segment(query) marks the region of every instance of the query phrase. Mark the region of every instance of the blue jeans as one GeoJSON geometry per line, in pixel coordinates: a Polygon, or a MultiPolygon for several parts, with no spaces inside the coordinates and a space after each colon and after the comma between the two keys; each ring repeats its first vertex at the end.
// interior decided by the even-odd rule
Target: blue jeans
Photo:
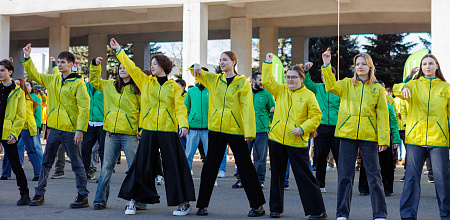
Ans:
{"type": "Polygon", "coordinates": [[[257,133],[255,139],[247,142],[249,149],[250,154],[253,148],[253,162],[258,175],[258,179],[263,182],[265,181],[266,168],[268,149],[268,134],[269,133],[266,132],[262,133],[257,133]]]}
{"type": "Polygon", "coordinates": [[[190,170],[192,170],[192,166],[193,158],[198,147],[200,139],[202,141],[204,148],[205,156],[207,156],[208,146],[208,130],[190,130],[188,135],[186,137],[187,140],[186,147],[185,151],[190,170]]]}
{"type": "MultiPolygon", "coordinates": [[[[36,149],[32,138],[31,138],[29,130],[28,130],[23,129],[21,133],[19,141],[17,145],[20,162],[23,166],[24,160],[24,155],[25,149],[26,149],[28,157],[33,167],[34,175],[34,177],[39,177],[43,156],[38,153],[36,149]]],[[[3,162],[3,171],[2,176],[9,177],[11,177],[11,166],[7,158],[7,157],[6,153],[3,162]]]]}
{"type": "Polygon", "coordinates": [[[139,142],[135,135],[115,134],[110,136],[108,132],[105,138],[104,158],[96,193],[95,197],[94,204],[102,204],[106,206],[110,191],[110,179],[114,169],[117,161],[120,154],[121,146],[124,151],[128,167],[129,169],[135,157],[139,142]]]}
{"type": "Polygon", "coordinates": [[[355,170],[355,165],[358,149],[359,147],[364,163],[370,192],[373,214],[373,218],[387,218],[387,211],[383,186],[381,178],[381,170],[378,157],[378,143],[366,141],[346,139],[342,138],[340,141],[340,145],[338,167],[338,181],[337,204],[337,210],[336,217],[344,217],[349,218],[355,170]]]}
{"type": "Polygon", "coordinates": [[[38,185],[35,189],[35,195],[44,195],[46,191],[47,181],[49,174],[56,157],[56,155],[60,145],[65,148],[66,151],[71,160],[72,169],[75,174],[76,184],[78,194],[82,195],[87,196],[89,192],[86,187],[87,181],[85,170],[82,162],[80,145],[74,145],[74,141],[75,133],[58,130],[51,128],[48,135],[47,139],[47,143],[43,157],[43,161],[38,183],[38,185]]]}
{"type": "Polygon", "coordinates": [[[420,183],[424,162],[427,155],[429,153],[432,165],[436,195],[439,207],[441,219],[450,219],[450,194],[449,153],[449,149],[445,147],[425,147],[413,145],[407,145],[408,152],[406,160],[408,161],[406,167],[405,180],[402,195],[400,201],[400,213],[402,218],[411,218],[416,219],[419,204],[421,188],[420,187],[420,183]]]}
{"type": "Polygon", "coordinates": [[[220,165],[219,171],[221,171],[226,172],[227,158],[227,149],[225,149],[224,155],[222,161],[220,165]]]}
{"type": "Polygon", "coordinates": [[[43,151],[41,142],[40,137],[41,139],[40,133],[40,129],[37,130],[37,135],[33,137],[33,140],[35,148],[38,153],[42,158],[43,156],[43,151]]]}

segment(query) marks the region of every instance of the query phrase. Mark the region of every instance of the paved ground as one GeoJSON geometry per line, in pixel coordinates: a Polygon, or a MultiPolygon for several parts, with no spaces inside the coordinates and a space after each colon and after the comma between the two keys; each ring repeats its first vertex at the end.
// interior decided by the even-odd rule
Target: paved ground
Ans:
{"type": "MultiPolygon", "coordinates": [[[[122,164],[116,166],[116,171],[111,180],[111,192],[107,209],[95,211],[92,204],[96,190],[96,183],[92,180],[88,181],[90,207],[82,209],[72,209],[68,206],[76,197],[75,179],[69,163],[66,163],[66,179],[49,179],[44,205],[37,207],[19,207],[15,205],[19,195],[14,175],[12,180],[0,181],[0,219],[133,219],[169,219],[180,218],[172,216],[172,211],[176,208],[166,206],[165,190],[164,186],[156,186],[161,198],[161,204],[149,205],[148,210],[140,211],[134,216],[124,216],[125,201],[117,197],[118,191],[125,176],[125,172],[127,168],[125,158],[122,156],[122,164]]],[[[196,208],[189,215],[181,218],[197,219],[248,219],[247,214],[250,208],[243,189],[232,189],[231,185],[237,180],[233,177],[234,169],[234,162],[228,161],[227,177],[218,179],[218,186],[214,190],[209,209],[209,217],[200,217],[195,215],[196,208]]],[[[433,184],[428,183],[425,175],[422,175],[422,191],[418,219],[439,219],[439,212],[433,184]]],[[[290,188],[285,193],[285,211],[282,219],[306,219],[292,174],[290,188]]],[[[371,219],[372,213],[370,196],[363,197],[358,194],[357,188],[359,173],[356,173],[350,219],[371,219]]],[[[337,171],[327,172],[327,192],[323,195],[329,219],[335,219],[337,176],[337,171]]],[[[399,202],[403,184],[398,181],[403,174],[403,167],[398,167],[395,177],[394,195],[386,199],[388,210],[389,219],[400,219],[399,210],[399,202]]],[[[199,179],[201,171],[201,162],[197,160],[194,164],[194,182],[197,194],[199,185],[199,179]]],[[[270,171],[268,170],[266,181],[266,186],[263,190],[266,200],[269,201],[270,171]]],[[[30,163],[26,162],[24,166],[27,177],[30,181],[32,177],[32,168],[30,163]]],[[[38,183],[29,181],[31,197],[35,194],[33,188],[38,183]]],[[[264,206],[267,214],[261,218],[268,219],[269,207],[268,203],[264,206]]],[[[195,207],[195,202],[190,203],[195,207]]]]}

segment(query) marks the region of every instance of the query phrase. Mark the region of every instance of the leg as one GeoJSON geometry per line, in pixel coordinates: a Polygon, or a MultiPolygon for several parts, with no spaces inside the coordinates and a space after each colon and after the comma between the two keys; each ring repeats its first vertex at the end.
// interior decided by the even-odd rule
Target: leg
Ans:
{"type": "Polygon", "coordinates": [[[434,147],[432,148],[428,148],[429,153],[431,162],[433,167],[433,175],[435,182],[436,197],[437,197],[440,213],[441,219],[450,219],[450,180],[449,167],[450,169],[449,162],[449,152],[447,148],[434,147]]]}
{"type": "Polygon", "coordinates": [[[365,194],[369,194],[370,192],[369,185],[368,187],[367,175],[366,173],[364,160],[361,160],[360,169],[359,181],[358,188],[361,195],[365,194]]]}
{"type": "Polygon", "coordinates": [[[10,165],[5,149],[4,151],[4,155],[2,165],[2,175],[0,176],[4,177],[8,177],[7,178],[11,177],[11,163],[10,165]]]}
{"type": "Polygon", "coordinates": [[[327,130],[327,126],[325,125],[320,125],[317,130],[318,134],[314,139],[314,143],[316,154],[316,177],[319,183],[320,188],[325,188],[325,178],[326,174],[327,158],[330,151],[331,140],[328,136],[327,130]]]}
{"type": "Polygon", "coordinates": [[[42,161],[43,153],[42,146],[40,138],[41,138],[40,130],[38,127],[37,134],[37,135],[33,137],[34,146],[35,146],[37,152],[40,156],[40,157],[42,161]]]}
{"type": "MultiPolygon", "coordinates": [[[[226,172],[227,158],[227,146],[226,144],[224,155],[223,153],[222,159],[219,170],[222,171],[226,172]]],[[[209,149],[209,144],[208,147],[209,149]]]]}
{"type": "Polygon", "coordinates": [[[348,218],[350,213],[350,207],[351,203],[352,193],[355,171],[355,163],[357,155],[357,142],[354,140],[344,139],[340,139],[340,148],[345,149],[339,151],[338,179],[337,202],[337,210],[336,217],[344,217],[348,218]]]}
{"type": "Polygon", "coordinates": [[[271,212],[283,213],[284,209],[284,188],[286,171],[287,163],[288,156],[287,155],[286,146],[280,144],[276,142],[269,140],[268,144],[269,144],[270,157],[271,171],[270,199],[269,205],[271,212]]]}
{"type": "MultiPolygon", "coordinates": [[[[86,187],[87,183],[87,178],[85,169],[83,165],[83,161],[82,161],[80,145],[74,145],[74,139],[75,133],[73,133],[61,131],[61,139],[62,145],[66,150],[67,153],[71,160],[71,166],[74,173],[75,173],[76,183],[77,190],[79,195],[87,196],[89,192],[86,187]]],[[[87,162],[89,166],[90,159],[90,155],[87,161],[87,162]]]]}
{"type": "MultiPolygon", "coordinates": [[[[35,194],[38,195],[44,195],[46,190],[47,180],[50,171],[55,160],[55,158],[61,143],[60,141],[61,131],[53,129],[50,129],[47,139],[47,142],[43,157],[43,163],[42,161],[41,171],[39,176],[38,185],[35,189],[35,194]]],[[[73,137],[72,140],[73,142],[73,137]]]]}
{"type": "Polygon", "coordinates": [[[259,181],[264,184],[266,171],[266,166],[268,150],[268,134],[266,133],[258,133],[256,136],[254,144],[254,149],[253,158],[258,177],[259,181]]]}
{"type": "Polygon", "coordinates": [[[385,194],[392,194],[393,192],[394,172],[394,157],[392,145],[389,147],[384,151],[379,153],[379,162],[381,170],[382,181],[384,189],[385,194]]]}
{"type": "Polygon", "coordinates": [[[187,139],[186,148],[185,150],[187,159],[190,169],[191,171],[192,169],[193,158],[195,154],[198,147],[199,142],[200,138],[200,131],[196,130],[190,130],[190,131],[186,138],[187,139]]]}
{"type": "MultiPolygon", "coordinates": [[[[95,127],[91,126],[88,126],[87,132],[85,132],[83,136],[83,140],[81,144],[81,155],[82,161],[85,171],[86,176],[90,177],[90,166],[92,150],[93,147],[97,141],[97,135],[96,137],[95,127]]],[[[71,155],[69,157],[72,159],[71,155]]]]}
{"type": "Polygon", "coordinates": [[[42,157],[40,157],[35,148],[33,140],[30,135],[30,132],[27,130],[22,130],[21,135],[21,137],[27,151],[27,153],[29,160],[30,160],[33,167],[34,173],[34,177],[39,177],[40,172],[41,168],[42,161],[42,157]]]}
{"type": "MultiPolygon", "coordinates": [[[[57,154],[57,160],[55,166],[55,171],[58,172],[64,172],[65,162],[65,150],[63,146],[58,145],[57,154]]],[[[47,146],[48,144],[48,136],[47,138],[47,146]]]]}
{"type": "Polygon", "coordinates": [[[29,191],[25,174],[21,164],[20,165],[20,161],[17,148],[17,144],[8,144],[7,141],[0,141],[3,146],[6,154],[8,155],[10,164],[11,164],[12,170],[16,176],[17,183],[17,187],[18,185],[20,191],[20,195],[29,195],[29,191]]]}

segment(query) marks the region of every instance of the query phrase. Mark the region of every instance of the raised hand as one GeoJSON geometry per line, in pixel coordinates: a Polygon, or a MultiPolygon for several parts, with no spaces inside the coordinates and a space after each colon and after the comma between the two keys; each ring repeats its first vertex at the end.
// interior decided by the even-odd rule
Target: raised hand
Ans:
{"type": "Polygon", "coordinates": [[[331,53],[330,48],[326,48],[328,49],[322,54],[323,65],[325,66],[328,65],[331,61],[331,53]]]}
{"type": "Polygon", "coordinates": [[[197,74],[198,75],[202,76],[201,70],[201,66],[200,65],[196,63],[196,64],[193,65],[194,73],[194,78],[197,74]]]}
{"type": "Polygon", "coordinates": [[[81,61],[79,60],[75,60],[74,65],[73,67],[75,68],[79,68],[78,67],[81,61]]]}
{"type": "Polygon", "coordinates": [[[13,58],[11,57],[9,57],[8,60],[13,63],[14,63],[13,58]]]}
{"type": "Polygon", "coordinates": [[[401,92],[403,98],[407,99],[411,97],[411,93],[408,87],[404,87],[401,92]]]}
{"type": "Polygon", "coordinates": [[[268,62],[272,62],[273,58],[273,54],[272,53],[268,53],[266,56],[266,60],[264,61],[268,62]]]}
{"type": "Polygon", "coordinates": [[[27,60],[30,56],[31,52],[31,43],[28,44],[23,48],[24,56],[27,60]]]}
{"type": "Polygon", "coordinates": [[[101,64],[101,63],[103,59],[102,57],[99,57],[95,58],[95,62],[94,60],[95,63],[93,64],[97,65],[101,64]]]}
{"type": "Polygon", "coordinates": [[[304,64],[303,68],[305,72],[309,71],[309,70],[313,65],[313,63],[312,62],[308,62],[304,64]]]}
{"type": "Polygon", "coordinates": [[[55,57],[50,57],[50,61],[53,62],[57,61],[56,60],[55,57]]]}
{"type": "Polygon", "coordinates": [[[416,68],[413,68],[408,76],[408,78],[412,78],[419,70],[419,67],[414,67],[416,68]]]}
{"type": "Polygon", "coordinates": [[[110,40],[110,46],[111,48],[117,50],[118,52],[121,48],[119,43],[113,38],[110,40]]]}

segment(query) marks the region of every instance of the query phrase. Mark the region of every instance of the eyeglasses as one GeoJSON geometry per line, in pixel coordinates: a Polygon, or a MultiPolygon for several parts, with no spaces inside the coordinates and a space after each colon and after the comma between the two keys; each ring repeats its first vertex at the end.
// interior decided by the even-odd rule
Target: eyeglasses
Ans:
{"type": "Polygon", "coordinates": [[[295,80],[299,78],[298,76],[285,76],[285,79],[288,80],[295,80]]]}

